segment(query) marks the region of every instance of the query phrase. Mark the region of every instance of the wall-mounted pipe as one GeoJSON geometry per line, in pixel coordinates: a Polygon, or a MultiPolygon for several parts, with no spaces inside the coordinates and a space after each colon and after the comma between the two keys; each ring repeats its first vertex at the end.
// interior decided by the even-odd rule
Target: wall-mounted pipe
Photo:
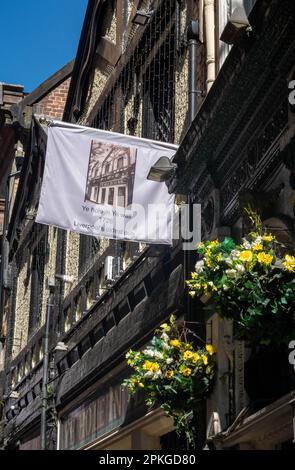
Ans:
{"type": "Polygon", "coordinates": [[[207,92],[209,91],[215,79],[216,74],[216,70],[215,39],[215,0],[204,0],[204,7],[205,29],[206,51],[207,79],[206,81],[207,87],[207,92]]]}
{"type": "Polygon", "coordinates": [[[189,59],[189,75],[188,79],[189,83],[189,91],[188,89],[189,97],[188,102],[189,122],[191,123],[194,119],[197,113],[198,103],[198,96],[201,92],[198,90],[197,71],[197,53],[199,38],[199,25],[198,21],[191,21],[188,27],[187,34],[188,43],[189,59]]]}

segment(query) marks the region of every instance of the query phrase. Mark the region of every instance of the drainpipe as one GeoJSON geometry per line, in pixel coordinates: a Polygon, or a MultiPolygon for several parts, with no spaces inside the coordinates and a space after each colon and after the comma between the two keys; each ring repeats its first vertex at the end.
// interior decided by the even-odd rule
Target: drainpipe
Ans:
{"type": "Polygon", "coordinates": [[[196,115],[197,111],[197,103],[198,96],[200,92],[197,85],[197,51],[199,39],[199,21],[190,21],[187,32],[188,43],[189,57],[189,104],[189,121],[191,124],[196,115]]]}
{"type": "Polygon", "coordinates": [[[199,30],[199,39],[202,44],[204,41],[204,0],[199,0],[198,5],[198,12],[199,30]]]}
{"type": "Polygon", "coordinates": [[[47,302],[46,311],[44,342],[43,368],[42,391],[41,423],[40,444],[41,450],[46,450],[47,447],[46,442],[47,420],[46,415],[47,415],[48,401],[48,383],[49,361],[49,348],[50,330],[53,312],[54,304],[54,282],[52,283],[48,282],[49,294],[47,302]]]}
{"type": "Polygon", "coordinates": [[[204,6],[205,28],[206,50],[207,77],[206,81],[207,85],[207,92],[209,91],[215,79],[215,61],[216,63],[215,54],[215,4],[214,0],[204,0],[204,6]]]}

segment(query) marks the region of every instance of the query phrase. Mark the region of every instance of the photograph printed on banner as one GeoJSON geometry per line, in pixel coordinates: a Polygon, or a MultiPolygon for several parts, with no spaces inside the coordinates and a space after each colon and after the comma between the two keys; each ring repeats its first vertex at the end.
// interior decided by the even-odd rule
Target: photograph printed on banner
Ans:
{"type": "Polygon", "coordinates": [[[122,207],[126,207],[132,204],[137,152],[136,148],[124,146],[96,140],[92,140],[88,168],[85,196],[85,201],[89,201],[101,205],[109,205],[122,207]]]}

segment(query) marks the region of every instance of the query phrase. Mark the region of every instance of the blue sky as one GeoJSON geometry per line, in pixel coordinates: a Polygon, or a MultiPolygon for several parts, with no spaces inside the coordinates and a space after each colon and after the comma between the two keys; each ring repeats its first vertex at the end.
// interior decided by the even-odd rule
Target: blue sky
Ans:
{"type": "Polygon", "coordinates": [[[1,8],[0,15],[1,19],[0,34],[0,82],[23,84],[26,92],[30,92],[69,61],[75,57],[88,0],[1,0],[1,8]]]}

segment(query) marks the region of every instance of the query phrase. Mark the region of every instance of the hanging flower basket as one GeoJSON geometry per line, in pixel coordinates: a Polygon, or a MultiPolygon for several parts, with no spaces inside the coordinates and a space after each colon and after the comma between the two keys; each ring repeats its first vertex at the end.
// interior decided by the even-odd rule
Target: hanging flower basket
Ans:
{"type": "Polygon", "coordinates": [[[221,242],[217,240],[199,244],[198,252],[203,258],[195,265],[195,271],[191,273],[191,279],[187,281],[190,296],[210,297],[210,305],[220,316],[234,320],[236,337],[257,345],[261,344],[276,346],[287,343],[295,337],[295,257],[290,254],[281,255],[284,248],[277,241],[274,235],[262,231],[261,224],[257,224],[260,228],[243,239],[241,244],[236,244],[233,239],[227,237],[221,242]]]}
{"type": "Polygon", "coordinates": [[[203,347],[195,347],[192,342],[188,341],[190,330],[183,325],[176,325],[174,316],[171,316],[169,323],[164,323],[156,333],[146,348],[142,351],[129,351],[126,356],[128,365],[133,368],[134,374],[124,381],[123,385],[127,386],[130,394],[134,394],[139,390],[144,390],[146,404],[150,407],[160,405],[163,409],[174,421],[176,432],[180,435],[184,435],[190,447],[194,447],[195,438],[192,422],[193,412],[199,401],[205,398],[210,393],[215,371],[215,350],[213,346],[208,344],[203,347]]]}

